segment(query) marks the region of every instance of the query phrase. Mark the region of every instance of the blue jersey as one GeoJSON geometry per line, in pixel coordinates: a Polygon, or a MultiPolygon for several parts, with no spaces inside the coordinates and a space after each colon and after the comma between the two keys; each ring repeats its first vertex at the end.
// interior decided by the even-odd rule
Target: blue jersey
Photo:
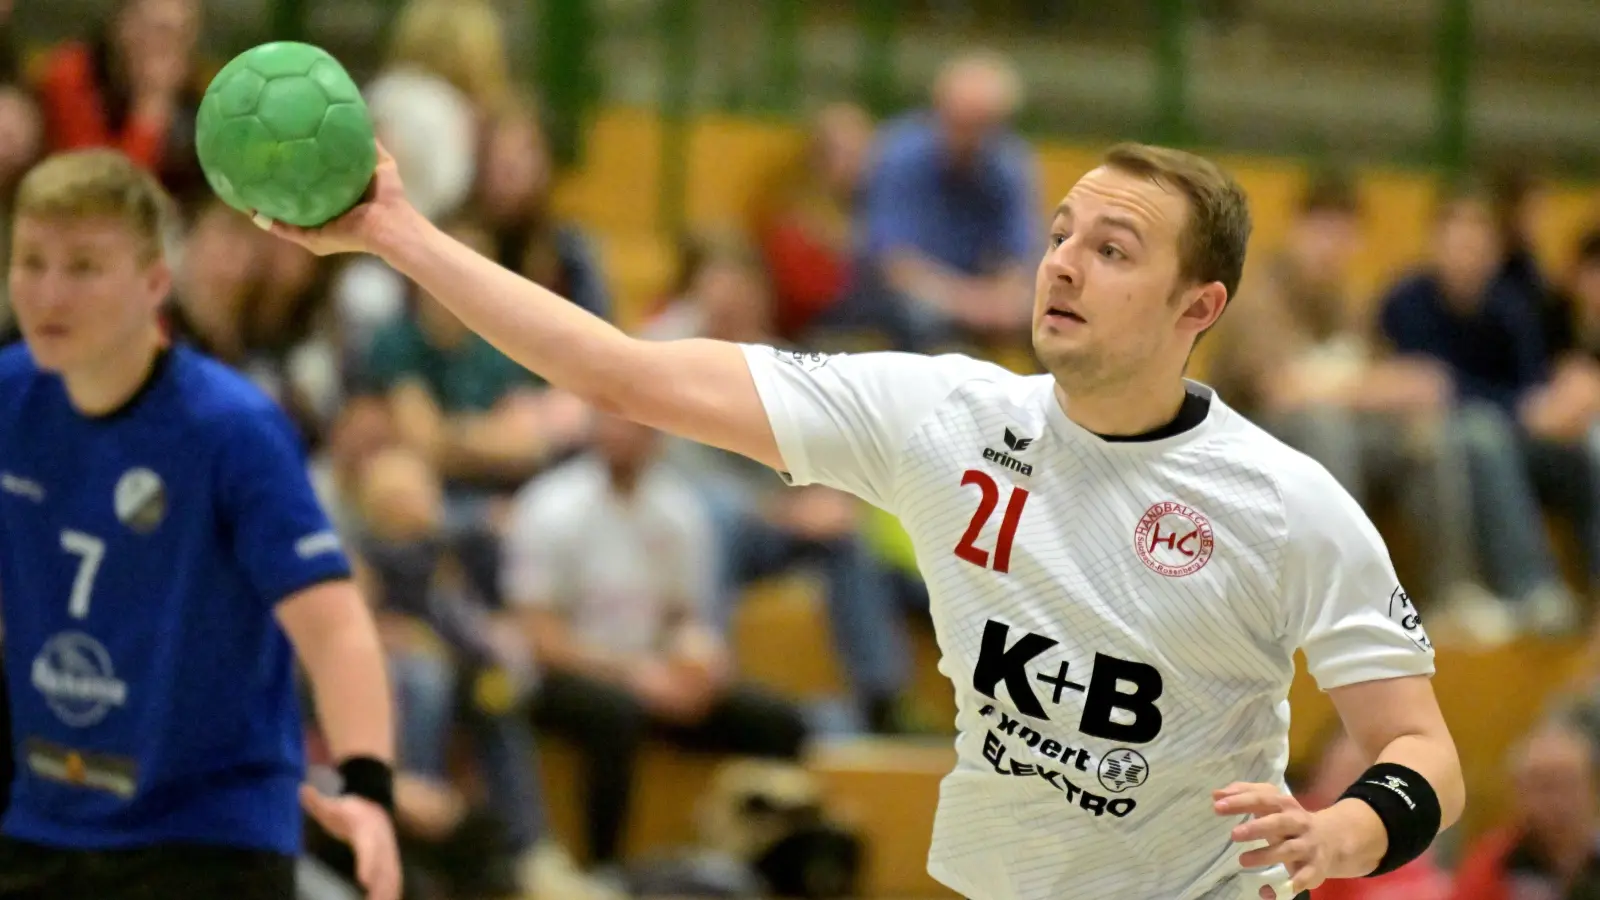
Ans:
{"type": "Polygon", "coordinates": [[[0,607],[16,763],[12,802],[0,830],[24,841],[75,848],[113,848],[172,842],[197,842],[296,853],[302,844],[297,789],[305,767],[291,646],[273,615],[276,603],[316,583],[348,577],[349,564],[307,480],[304,457],[288,421],[272,401],[238,374],[184,346],[165,352],[144,386],[122,409],[103,417],[84,417],[70,405],[61,378],[38,370],[24,346],[0,351],[0,607]]]}

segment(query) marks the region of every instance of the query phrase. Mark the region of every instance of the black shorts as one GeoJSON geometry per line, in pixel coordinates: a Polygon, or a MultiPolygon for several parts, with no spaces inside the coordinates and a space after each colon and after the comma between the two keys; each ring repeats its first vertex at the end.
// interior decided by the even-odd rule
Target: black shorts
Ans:
{"type": "Polygon", "coordinates": [[[296,858],[268,851],[204,845],[166,844],[142,848],[111,850],[73,850],[45,847],[0,836],[0,900],[294,900],[296,887],[296,858]]]}

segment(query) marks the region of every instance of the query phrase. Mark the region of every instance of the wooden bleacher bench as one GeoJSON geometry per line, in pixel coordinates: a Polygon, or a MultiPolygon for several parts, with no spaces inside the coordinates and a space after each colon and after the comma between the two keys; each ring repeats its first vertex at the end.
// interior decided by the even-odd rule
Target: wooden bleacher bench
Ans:
{"type": "MultiPolygon", "coordinates": [[[[865,836],[868,848],[863,895],[871,897],[933,897],[949,895],[925,873],[925,862],[940,780],[954,763],[954,748],[915,741],[887,741],[865,739],[819,744],[805,762],[820,779],[831,809],[865,836]]],[[[680,752],[658,744],[645,749],[636,772],[635,794],[623,850],[628,859],[637,859],[683,847],[693,842],[698,804],[721,758],[680,752]]],[[[580,859],[584,852],[580,761],[575,751],[563,742],[547,739],[540,743],[549,820],[554,832],[580,859]]]]}

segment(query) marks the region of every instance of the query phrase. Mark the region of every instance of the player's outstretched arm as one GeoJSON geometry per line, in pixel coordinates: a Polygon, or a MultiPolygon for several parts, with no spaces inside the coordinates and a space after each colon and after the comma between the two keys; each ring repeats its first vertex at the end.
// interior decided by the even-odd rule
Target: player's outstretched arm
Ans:
{"type": "Polygon", "coordinates": [[[440,231],[406,201],[393,159],[380,148],[380,161],[369,200],[329,225],[309,230],[257,220],[277,234],[321,254],[373,252],[441,301],[469,327],[516,361],[550,382],[606,411],[675,434],[745,455],[777,469],[784,463],[741,347],[707,340],[639,341],[554,293],[499,266],[440,231]]]}

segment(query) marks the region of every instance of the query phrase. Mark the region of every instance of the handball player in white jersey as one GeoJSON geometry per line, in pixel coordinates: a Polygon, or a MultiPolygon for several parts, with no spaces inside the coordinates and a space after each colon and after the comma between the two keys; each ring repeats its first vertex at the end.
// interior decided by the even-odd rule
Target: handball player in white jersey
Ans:
{"type": "MultiPolygon", "coordinates": [[[[391,160],[384,156],[369,202],[316,232],[259,223],[320,253],[373,252],[437,297],[468,325],[532,371],[610,412],[757,459],[799,483],[843,488],[899,516],[913,540],[930,592],[942,663],[958,698],[958,764],[942,785],[928,868],[940,882],[974,900],[1288,898],[1328,880],[1387,872],[1418,856],[1462,811],[1464,790],[1456,752],[1430,686],[1434,653],[1374,527],[1325,470],[1243,419],[1207,388],[1182,377],[1194,343],[1223,313],[1240,280],[1250,228],[1246,199],[1234,181],[1207,160],[1175,150],[1122,144],[1075,185],[1041,229],[1033,315],[1033,345],[1048,375],[1026,377],[961,356],[804,354],[701,340],[652,342],[635,339],[449,239],[408,206],[391,160]],[[1289,691],[1296,648],[1373,764],[1337,804],[1307,813],[1285,789],[1289,691]]],[[[928,270],[926,292],[943,290],[940,273],[928,270]]]]}

